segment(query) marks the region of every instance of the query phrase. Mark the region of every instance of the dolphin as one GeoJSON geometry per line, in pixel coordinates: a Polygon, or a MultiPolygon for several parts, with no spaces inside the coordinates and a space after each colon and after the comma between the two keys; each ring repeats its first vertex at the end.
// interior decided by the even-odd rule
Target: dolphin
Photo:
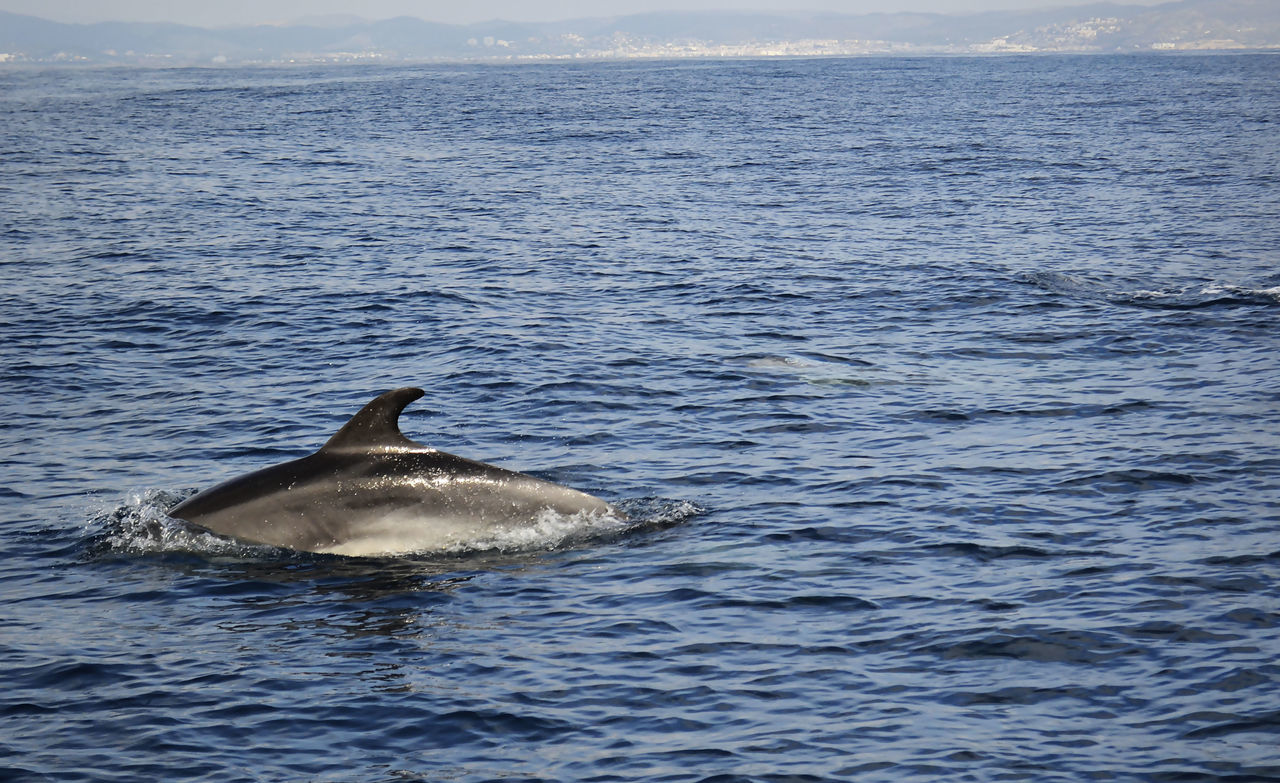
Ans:
{"type": "Polygon", "coordinates": [[[425,394],[422,389],[407,387],[389,391],[370,401],[317,451],[307,457],[266,468],[226,481],[182,501],[167,512],[172,517],[234,539],[304,551],[358,556],[444,549],[538,523],[550,512],[563,516],[612,515],[620,520],[627,518],[606,502],[588,494],[524,474],[446,453],[410,440],[399,431],[398,418],[407,405],[425,394]]]}

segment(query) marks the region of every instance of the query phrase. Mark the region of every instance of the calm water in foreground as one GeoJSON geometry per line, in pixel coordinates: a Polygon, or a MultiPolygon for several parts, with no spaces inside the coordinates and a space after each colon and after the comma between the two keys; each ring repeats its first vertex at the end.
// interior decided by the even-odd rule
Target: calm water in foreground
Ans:
{"type": "Polygon", "coordinates": [[[1280,55],[1206,57],[901,59],[251,70],[0,70],[0,778],[24,781],[612,781],[1175,781],[1280,779],[1280,55]],[[585,489],[622,505],[633,517],[623,529],[554,524],[481,547],[377,560],[304,555],[225,542],[181,528],[163,512],[184,495],[239,473],[311,452],[372,395],[401,384],[428,389],[401,422],[415,440],[585,489]]]}

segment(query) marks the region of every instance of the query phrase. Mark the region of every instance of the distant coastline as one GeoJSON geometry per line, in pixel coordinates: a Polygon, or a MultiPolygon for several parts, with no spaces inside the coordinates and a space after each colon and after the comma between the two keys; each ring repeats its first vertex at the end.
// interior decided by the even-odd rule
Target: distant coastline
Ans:
{"type": "Polygon", "coordinates": [[[185,65],[552,61],[645,59],[899,55],[1280,51],[1280,4],[1263,0],[1182,0],[1154,6],[1099,4],[1047,10],[953,15],[913,13],[862,14],[657,13],[545,23],[488,22],[469,25],[441,24],[410,18],[370,21],[352,19],[310,20],[288,25],[212,29],[170,24],[113,22],[77,25],[0,12],[0,64],[185,65]]]}

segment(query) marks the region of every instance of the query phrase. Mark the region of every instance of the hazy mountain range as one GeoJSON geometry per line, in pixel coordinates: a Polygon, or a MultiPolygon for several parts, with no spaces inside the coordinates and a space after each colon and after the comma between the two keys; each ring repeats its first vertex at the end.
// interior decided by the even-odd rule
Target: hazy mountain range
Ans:
{"type": "Polygon", "coordinates": [[[439,24],[408,17],[374,22],[350,17],[312,18],[288,25],[210,29],[170,24],[113,22],[84,25],[58,23],[33,17],[0,12],[0,62],[204,64],[351,61],[432,61],[660,57],[1041,52],[1126,52],[1171,50],[1280,49],[1280,3],[1275,0],[1181,0],[1151,7],[1106,3],[1047,10],[951,15],[916,13],[838,14],[656,13],[544,23],[489,22],[469,25],[439,24]]]}

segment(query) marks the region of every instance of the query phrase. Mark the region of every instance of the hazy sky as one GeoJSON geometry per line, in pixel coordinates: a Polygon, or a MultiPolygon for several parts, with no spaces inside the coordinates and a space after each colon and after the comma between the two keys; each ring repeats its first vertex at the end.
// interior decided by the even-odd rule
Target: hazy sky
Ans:
{"type": "MultiPolygon", "coordinates": [[[[0,9],[65,22],[130,21],[163,21],[202,26],[216,26],[287,22],[314,15],[350,14],[374,20],[405,15],[438,22],[467,23],[498,18],[515,21],[541,21],[596,16],[607,16],[662,10],[746,10],[751,11],[806,10],[854,13],[909,11],[961,13],[985,10],[1029,9],[1086,4],[1090,0],[463,0],[240,0],[0,0],[0,9]]],[[[1119,0],[1126,3],[1150,5],[1161,0],[1119,0]]]]}

